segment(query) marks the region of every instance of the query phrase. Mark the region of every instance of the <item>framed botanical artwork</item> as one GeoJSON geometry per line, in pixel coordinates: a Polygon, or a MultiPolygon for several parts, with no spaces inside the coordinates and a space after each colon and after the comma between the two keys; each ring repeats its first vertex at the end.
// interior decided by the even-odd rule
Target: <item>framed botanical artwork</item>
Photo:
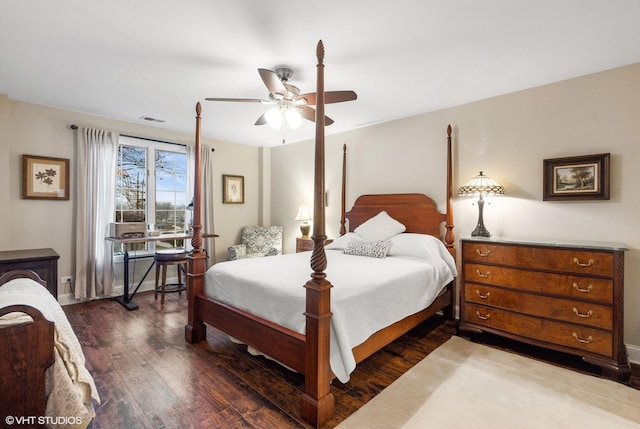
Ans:
{"type": "Polygon", "coordinates": [[[22,155],[22,199],[29,199],[69,200],[69,159],[46,157],[31,155],[22,155]]]}
{"type": "Polygon", "coordinates": [[[608,200],[610,188],[610,153],[550,159],[543,160],[543,200],[608,200]]]}
{"type": "Polygon", "coordinates": [[[227,204],[244,204],[244,176],[228,175],[223,175],[223,203],[227,204]]]}

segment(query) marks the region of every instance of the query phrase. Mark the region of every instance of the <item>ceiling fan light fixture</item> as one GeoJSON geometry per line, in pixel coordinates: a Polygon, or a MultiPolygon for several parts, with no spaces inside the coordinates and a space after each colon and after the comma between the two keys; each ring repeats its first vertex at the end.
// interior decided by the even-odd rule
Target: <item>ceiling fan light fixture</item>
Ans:
{"type": "Polygon", "coordinates": [[[273,107],[267,111],[264,116],[267,122],[272,128],[277,129],[281,129],[283,120],[282,114],[279,107],[273,107]]]}
{"type": "Polygon", "coordinates": [[[288,125],[292,130],[297,128],[301,126],[303,121],[301,116],[297,109],[293,108],[287,108],[284,113],[285,115],[286,121],[288,125]]]}
{"type": "MultiPolygon", "coordinates": [[[[284,125],[292,130],[299,128],[305,120],[316,122],[316,111],[311,107],[316,105],[316,93],[300,93],[300,88],[287,82],[293,76],[293,70],[287,67],[279,67],[274,71],[259,67],[258,72],[269,93],[267,99],[243,98],[224,98],[214,97],[205,99],[211,101],[236,102],[250,102],[274,106],[256,119],[255,126],[261,126],[266,124],[275,129],[281,129],[284,125]]],[[[356,100],[358,95],[353,91],[333,91],[325,92],[324,104],[337,103],[356,100]]],[[[324,120],[325,126],[331,125],[334,121],[325,115],[324,120]]]]}

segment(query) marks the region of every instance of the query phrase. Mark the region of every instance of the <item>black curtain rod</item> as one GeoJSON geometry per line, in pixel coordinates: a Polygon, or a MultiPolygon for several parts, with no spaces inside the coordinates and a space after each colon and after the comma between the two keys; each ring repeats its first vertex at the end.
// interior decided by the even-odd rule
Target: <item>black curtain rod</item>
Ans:
{"type": "Polygon", "coordinates": [[[120,136],[125,137],[138,139],[148,141],[177,145],[182,146],[188,146],[185,144],[179,143],[149,138],[125,134],[120,134],[120,136]]]}
{"type": "MultiPolygon", "coordinates": [[[[152,141],[162,143],[177,145],[182,146],[188,146],[185,144],[177,143],[155,139],[125,134],[119,134],[120,136],[139,139],[148,141],[152,141]]],[[[73,124],[69,127],[73,130],[77,130],[78,126],[74,124],[73,124]]]]}
{"type": "MultiPolygon", "coordinates": [[[[136,136],[125,134],[120,134],[120,136],[139,139],[143,140],[156,142],[170,144],[182,146],[188,146],[185,144],[179,143],[161,140],[143,137],[136,136]]],[[[73,124],[69,127],[73,130],[77,130],[78,126],[74,124],[73,124]]],[[[214,147],[211,152],[215,151],[214,147]]]]}

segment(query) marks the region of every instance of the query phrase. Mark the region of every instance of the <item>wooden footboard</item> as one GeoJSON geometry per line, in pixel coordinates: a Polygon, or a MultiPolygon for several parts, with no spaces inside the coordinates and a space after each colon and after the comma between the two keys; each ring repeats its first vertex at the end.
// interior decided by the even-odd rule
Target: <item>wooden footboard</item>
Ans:
{"type": "MultiPolygon", "coordinates": [[[[305,336],[299,333],[255,315],[218,301],[204,295],[196,296],[201,313],[200,320],[217,329],[275,359],[279,362],[300,373],[305,374],[304,358],[305,336]]],[[[453,282],[446,286],[430,306],[421,311],[407,317],[373,334],[364,342],[352,349],[357,363],[361,362],[399,337],[442,310],[446,315],[452,315],[453,297],[453,282]]]]}
{"type": "MultiPolygon", "coordinates": [[[[49,321],[35,308],[25,305],[14,305],[0,309],[0,317],[15,312],[27,314],[33,321],[8,325],[0,325],[0,379],[2,386],[0,390],[0,404],[5,416],[44,416],[46,403],[45,388],[45,380],[46,370],[54,363],[54,323],[49,321]]],[[[44,281],[32,271],[16,270],[5,274],[0,279],[0,285],[13,279],[26,277],[35,280],[44,286],[44,281]]]]}
{"type": "Polygon", "coordinates": [[[197,297],[201,320],[207,324],[213,326],[240,341],[277,360],[281,363],[301,373],[305,373],[304,358],[305,336],[294,331],[247,312],[217,301],[203,295],[197,297]]]}

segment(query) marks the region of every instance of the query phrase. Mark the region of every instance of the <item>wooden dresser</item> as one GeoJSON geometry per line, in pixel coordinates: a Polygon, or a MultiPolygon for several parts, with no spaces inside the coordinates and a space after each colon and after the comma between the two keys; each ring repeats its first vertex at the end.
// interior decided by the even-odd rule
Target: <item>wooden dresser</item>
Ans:
{"type": "Polygon", "coordinates": [[[606,376],[622,381],[629,379],[630,368],[623,336],[624,283],[624,251],[629,249],[620,244],[535,242],[489,238],[462,239],[462,263],[460,289],[460,330],[493,333],[539,346],[580,356],[586,361],[601,367],[606,376]]]}
{"type": "Polygon", "coordinates": [[[57,267],[59,256],[53,249],[46,248],[44,249],[12,250],[13,251],[0,251],[0,275],[16,269],[27,269],[36,272],[42,279],[46,281],[47,288],[53,296],[57,299],[58,274],[57,267]]]}

